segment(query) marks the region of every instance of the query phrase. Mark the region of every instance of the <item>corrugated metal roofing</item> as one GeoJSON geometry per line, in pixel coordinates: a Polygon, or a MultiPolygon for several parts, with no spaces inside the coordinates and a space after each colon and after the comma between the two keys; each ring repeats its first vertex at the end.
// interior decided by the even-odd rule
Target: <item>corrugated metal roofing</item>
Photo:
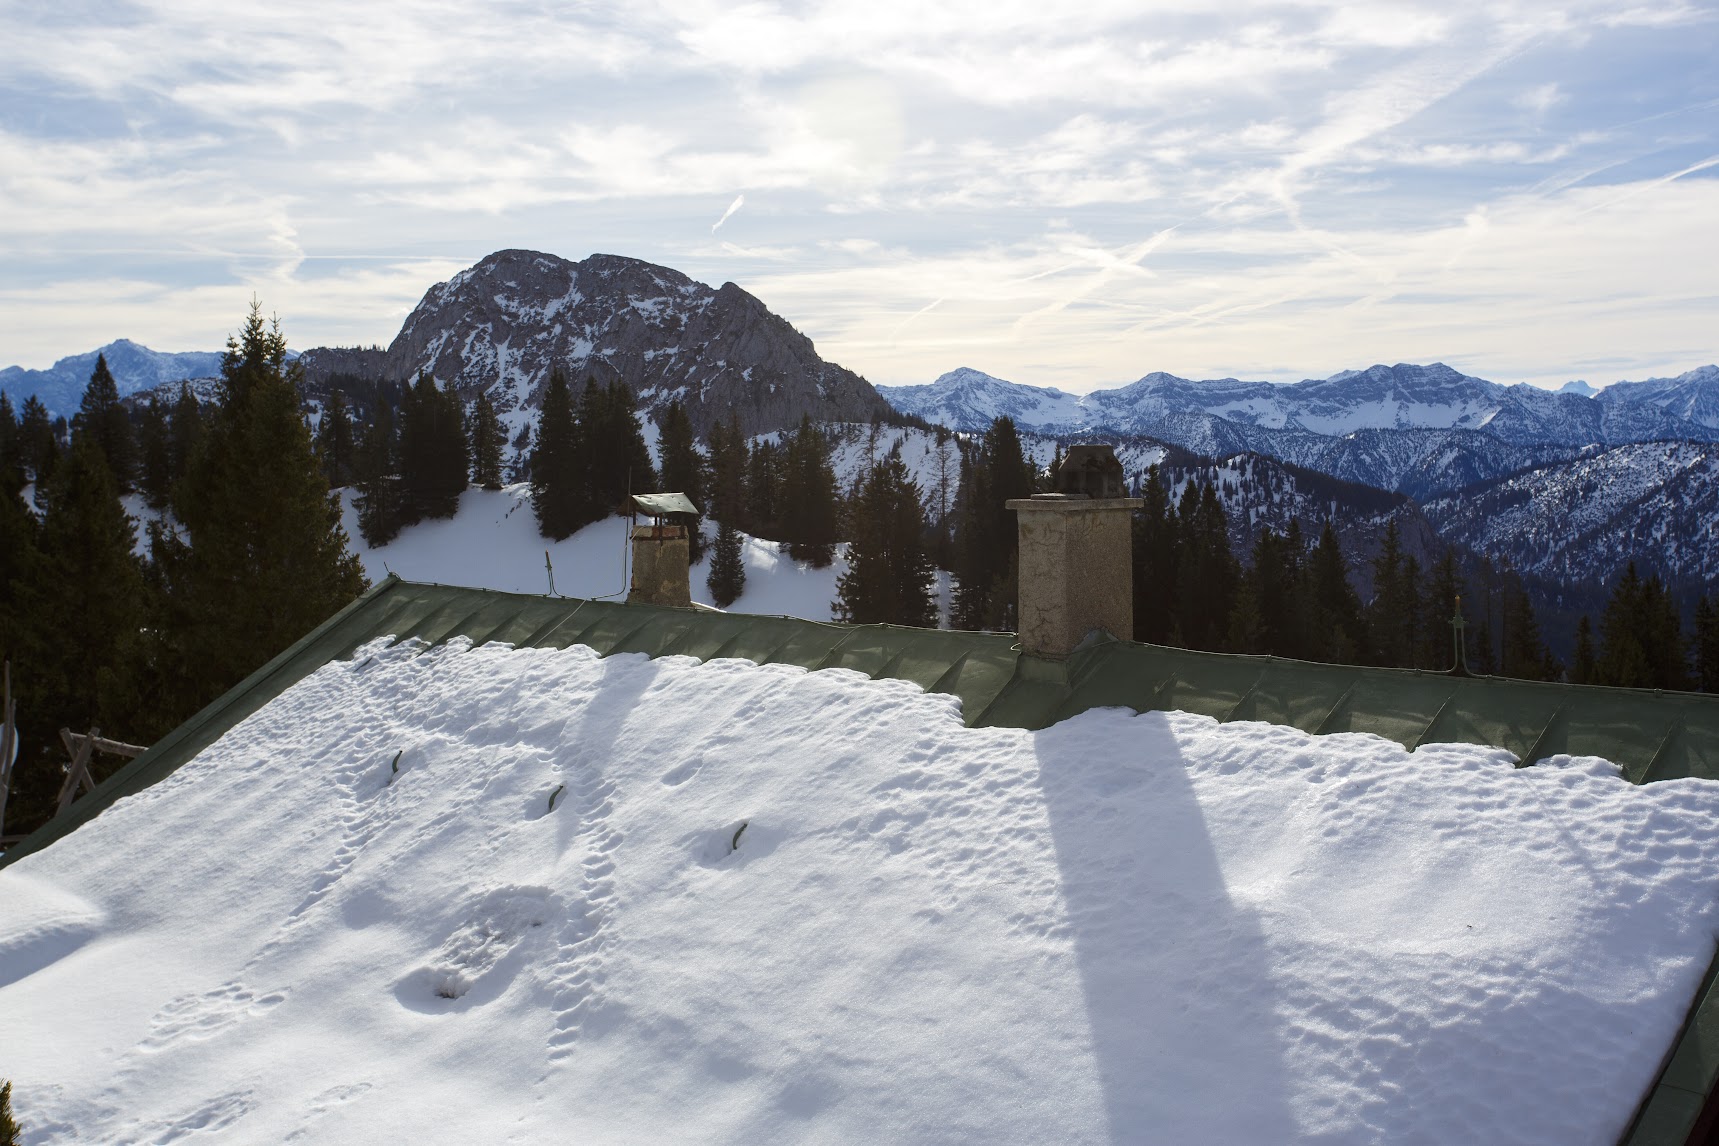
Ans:
{"type": "MultiPolygon", "coordinates": [[[[319,667],[383,635],[435,644],[456,636],[528,647],[590,646],[602,655],[630,652],[792,664],[809,669],[848,668],[870,676],[902,679],[960,698],[969,725],[1040,728],[1092,708],[1179,709],[1224,720],[1258,720],[1291,725],[1311,733],[1370,732],[1412,747],[1432,741],[1497,745],[1528,764],[1556,753],[1596,755],[1618,762],[1634,783],[1691,776],[1719,779],[1719,697],[1516,681],[1195,652],[1112,640],[1092,641],[1060,665],[1021,656],[1013,635],[881,626],[852,626],[785,618],[530,595],[407,582],[391,576],[181,726],[86,797],[0,858],[0,867],[71,832],[116,800],[160,781],[239,722],[319,667]]],[[[1625,1140],[1635,1146],[1684,1142],[1719,1074],[1719,993],[1710,975],[1663,1075],[1625,1140]]]]}

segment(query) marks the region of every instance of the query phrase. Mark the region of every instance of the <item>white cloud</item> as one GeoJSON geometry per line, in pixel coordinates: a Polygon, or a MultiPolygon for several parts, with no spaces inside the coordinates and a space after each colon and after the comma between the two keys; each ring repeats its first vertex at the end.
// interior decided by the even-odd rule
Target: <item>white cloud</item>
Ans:
{"type": "Polygon", "coordinates": [[[1705,158],[1719,151],[1706,63],[1719,43],[1710,8],[1581,0],[1413,2],[1097,2],[1057,11],[1027,0],[718,3],[696,0],[581,6],[418,0],[380,7],[309,0],[290,9],[233,7],[210,0],[145,0],[100,11],[0,8],[0,296],[0,361],[38,364],[126,333],[167,343],[226,331],[253,289],[282,314],[296,343],[389,340],[401,314],[435,278],[500,246],[627,253],[747,285],[841,360],[879,380],[920,381],[983,349],[1025,379],[1089,386],[1152,369],[1317,372],[1329,357],[1452,357],[1471,345],[1526,371],[1562,314],[1583,316],[1571,342],[1611,341],[1614,356],[1715,344],[1686,268],[1713,238],[1705,158]],[[1656,277],[1668,285],[1659,306],[1615,304],[1617,278],[1650,299],[1656,277]],[[1646,43],[1690,70],[1668,78],[1640,59],[1646,43]],[[1574,209],[1597,231],[1576,244],[1554,223],[1574,209]],[[1582,273],[1580,252],[1604,249],[1606,273],[1582,273]],[[1634,67],[1606,68],[1613,44],[1634,67]]]}

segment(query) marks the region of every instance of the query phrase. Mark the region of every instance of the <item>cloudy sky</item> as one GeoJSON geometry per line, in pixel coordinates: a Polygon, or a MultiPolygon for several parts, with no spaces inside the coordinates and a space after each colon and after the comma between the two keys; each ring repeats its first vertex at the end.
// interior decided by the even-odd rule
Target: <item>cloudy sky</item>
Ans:
{"type": "Polygon", "coordinates": [[[462,3],[458,0],[237,5],[215,0],[0,2],[0,363],[35,367],[123,336],[167,350],[219,348],[255,294],[296,346],[387,343],[426,288],[500,247],[629,255],[672,266],[713,285],[733,279],[816,340],[822,354],[881,383],[923,382],[963,364],[1021,382],[1087,390],[1155,371],[1292,380],[1383,362],[1440,360],[1498,381],[1612,380],[1678,373],[1719,357],[1719,4],[1667,0],[1393,3],[903,3],[462,3]]]}

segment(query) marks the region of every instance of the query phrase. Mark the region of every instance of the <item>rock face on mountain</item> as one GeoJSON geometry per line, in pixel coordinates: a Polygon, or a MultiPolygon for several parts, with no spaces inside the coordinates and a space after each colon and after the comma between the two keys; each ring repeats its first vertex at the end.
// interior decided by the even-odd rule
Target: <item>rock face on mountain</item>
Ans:
{"type": "Polygon", "coordinates": [[[1479,553],[1507,557],[1517,570],[1559,584],[1609,584],[1630,561],[1669,580],[1703,589],[1719,578],[1719,536],[1713,525],[1719,518],[1719,447],[1708,443],[1656,442],[1625,445],[1578,459],[1526,469],[1504,479],[1426,501],[1425,512],[1442,537],[1479,553]]]}
{"type": "MultiPolygon", "coordinates": [[[[631,386],[644,410],[654,412],[678,397],[700,435],[734,413],[747,434],[791,428],[806,414],[819,421],[865,422],[898,417],[870,384],[853,372],[821,360],[810,340],[733,282],[714,289],[671,269],[620,256],[597,254],[577,263],[539,252],[506,250],[491,255],[426,293],[385,353],[364,363],[392,379],[410,379],[425,371],[467,396],[487,390],[506,419],[517,425],[537,404],[552,369],[560,367],[578,389],[588,377],[604,384],[618,378],[631,386]]],[[[346,360],[330,352],[306,352],[315,371],[346,360]]]]}

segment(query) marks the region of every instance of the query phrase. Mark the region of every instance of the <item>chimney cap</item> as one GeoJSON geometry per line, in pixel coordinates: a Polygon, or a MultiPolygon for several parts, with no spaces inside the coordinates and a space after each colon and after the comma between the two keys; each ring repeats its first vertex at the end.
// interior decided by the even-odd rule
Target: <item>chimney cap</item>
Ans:
{"type": "Polygon", "coordinates": [[[1113,447],[1107,444],[1081,444],[1070,447],[1056,476],[1056,492],[1060,494],[1090,497],[1096,499],[1126,498],[1126,484],[1122,465],[1115,456],[1113,447]]]}
{"type": "Polygon", "coordinates": [[[652,516],[659,517],[681,514],[699,515],[700,511],[683,492],[671,492],[669,493],[643,494],[632,495],[632,500],[638,511],[652,516]]]}

